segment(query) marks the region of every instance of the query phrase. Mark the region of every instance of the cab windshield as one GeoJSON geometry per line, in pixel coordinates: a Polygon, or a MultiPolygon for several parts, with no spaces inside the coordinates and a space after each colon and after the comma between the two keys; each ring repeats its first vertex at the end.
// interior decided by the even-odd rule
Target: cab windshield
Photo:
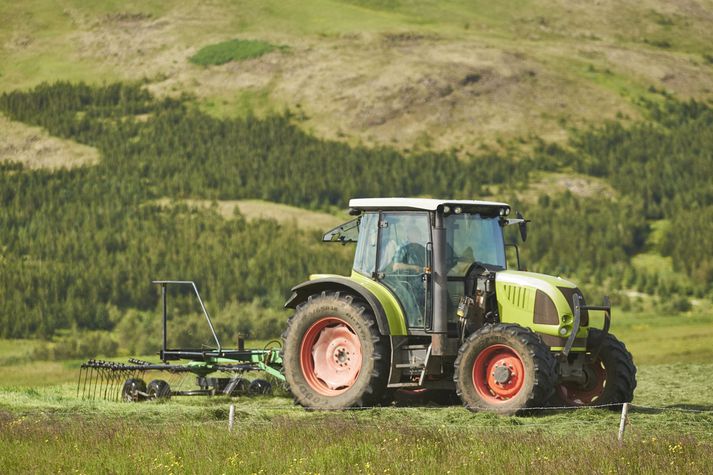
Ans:
{"type": "Polygon", "coordinates": [[[504,241],[502,228],[498,217],[481,216],[477,213],[448,214],[445,219],[448,245],[446,255],[448,262],[449,271],[448,275],[463,277],[472,263],[477,261],[482,263],[505,268],[506,264],[504,241]]]}

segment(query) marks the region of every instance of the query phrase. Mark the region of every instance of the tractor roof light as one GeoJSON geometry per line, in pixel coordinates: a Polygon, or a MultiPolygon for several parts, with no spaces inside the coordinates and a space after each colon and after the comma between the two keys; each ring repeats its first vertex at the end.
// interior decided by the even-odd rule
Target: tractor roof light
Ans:
{"type": "Polygon", "coordinates": [[[459,214],[462,213],[462,208],[460,206],[456,206],[454,210],[455,214],[459,214]]]}
{"type": "Polygon", "coordinates": [[[445,214],[449,214],[451,212],[451,208],[447,205],[443,207],[443,213],[445,214]]]}
{"type": "Polygon", "coordinates": [[[510,212],[510,208],[509,207],[505,207],[500,209],[500,216],[508,216],[510,212]]]}

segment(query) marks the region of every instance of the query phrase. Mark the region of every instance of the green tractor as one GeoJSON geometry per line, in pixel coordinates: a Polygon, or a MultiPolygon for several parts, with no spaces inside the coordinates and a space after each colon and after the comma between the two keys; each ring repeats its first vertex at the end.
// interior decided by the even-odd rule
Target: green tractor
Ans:
{"type": "Polygon", "coordinates": [[[349,212],[356,218],[324,234],[324,242],[357,243],[351,276],[317,274],[292,289],[293,294],[284,306],[295,310],[283,335],[284,375],[298,404],[315,409],[336,409],[384,404],[398,392],[423,392],[460,399],[468,409],[513,414],[531,407],[615,405],[631,401],[636,384],[636,370],[630,352],[609,332],[610,306],[606,298],[602,306],[587,306],[577,285],[559,277],[508,269],[503,227],[517,224],[524,242],[528,223],[518,212],[517,218],[509,218],[510,206],[501,202],[396,198],[351,199],[349,212]],[[589,311],[604,311],[603,329],[589,328],[589,311]]]}

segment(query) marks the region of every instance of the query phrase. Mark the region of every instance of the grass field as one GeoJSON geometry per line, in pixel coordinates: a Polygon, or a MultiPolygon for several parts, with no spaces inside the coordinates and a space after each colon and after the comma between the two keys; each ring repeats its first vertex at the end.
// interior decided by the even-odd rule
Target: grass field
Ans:
{"type": "Polygon", "coordinates": [[[399,406],[335,413],[309,412],[293,405],[288,397],[235,398],[176,398],[164,403],[131,404],[76,398],[77,361],[35,362],[28,360],[35,342],[3,340],[0,345],[0,466],[4,472],[28,472],[131,473],[140,469],[171,473],[196,473],[208,470],[229,473],[446,473],[540,473],[708,473],[713,459],[713,354],[713,315],[702,313],[674,316],[615,313],[613,331],[626,342],[638,365],[638,385],[623,447],[616,443],[619,412],[600,409],[569,411],[539,411],[522,417],[503,417],[486,413],[473,414],[460,407],[420,406],[399,406]],[[227,431],[228,404],[236,403],[236,428],[232,434],[227,431]]]}

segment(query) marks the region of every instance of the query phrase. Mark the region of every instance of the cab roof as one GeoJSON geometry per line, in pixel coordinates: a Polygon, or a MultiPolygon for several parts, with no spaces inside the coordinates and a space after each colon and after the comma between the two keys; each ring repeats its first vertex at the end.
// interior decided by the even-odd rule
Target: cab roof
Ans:
{"type": "Polygon", "coordinates": [[[440,206],[461,206],[466,208],[471,207],[480,207],[509,208],[508,203],[475,200],[450,200],[417,198],[391,197],[387,198],[363,198],[351,199],[349,202],[349,207],[360,211],[371,210],[417,210],[434,211],[440,206]]]}

